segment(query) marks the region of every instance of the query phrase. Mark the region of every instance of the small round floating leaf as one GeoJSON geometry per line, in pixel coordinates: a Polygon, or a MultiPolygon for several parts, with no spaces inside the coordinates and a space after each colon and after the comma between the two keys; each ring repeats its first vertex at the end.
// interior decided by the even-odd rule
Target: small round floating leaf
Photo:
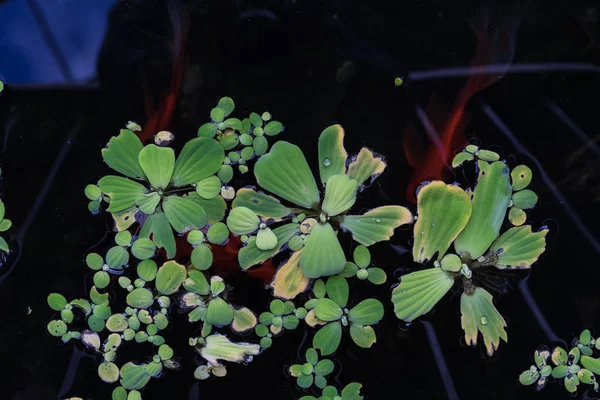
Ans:
{"type": "Polygon", "coordinates": [[[460,258],[456,255],[454,254],[446,254],[442,259],[440,263],[443,270],[451,272],[457,272],[461,270],[462,262],[460,258]]]}
{"type": "Polygon", "coordinates": [[[342,308],[346,306],[348,300],[349,294],[349,287],[346,279],[340,276],[333,276],[327,279],[326,288],[327,296],[342,308]]]}
{"type": "Polygon", "coordinates": [[[571,361],[571,364],[574,365],[578,363],[580,359],[581,355],[581,352],[579,348],[577,347],[575,347],[571,349],[568,354],[571,361]]]}
{"type": "Polygon", "coordinates": [[[124,330],[128,328],[128,324],[127,319],[123,314],[115,314],[108,318],[106,322],[106,326],[109,331],[114,332],[123,332],[124,330]]]}
{"type": "Polygon", "coordinates": [[[257,234],[256,241],[256,247],[260,250],[264,251],[273,249],[277,246],[278,242],[277,236],[275,234],[269,227],[265,227],[260,229],[257,234]]]}
{"type": "Polygon", "coordinates": [[[53,320],[48,323],[47,328],[48,331],[52,336],[59,337],[63,336],[67,331],[67,326],[64,321],[60,320],[53,320]]]}
{"type": "Polygon", "coordinates": [[[209,304],[207,313],[206,322],[210,323],[211,325],[222,326],[230,324],[233,320],[234,316],[234,312],[231,306],[221,298],[214,298],[209,304]]]}
{"type": "Polygon", "coordinates": [[[297,377],[301,375],[302,373],[302,366],[299,364],[293,364],[289,369],[290,374],[294,377],[297,377]]]}
{"type": "Polygon", "coordinates": [[[544,349],[539,349],[541,350],[536,350],[534,353],[534,359],[537,367],[540,368],[544,365],[546,364],[547,360],[550,356],[550,352],[548,350],[544,349]]]}
{"type": "Polygon", "coordinates": [[[135,308],[143,308],[141,309],[147,308],[153,304],[154,300],[152,293],[148,289],[142,288],[137,288],[130,292],[127,296],[126,300],[128,305],[135,308]]]}
{"type": "Polygon", "coordinates": [[[585,369],[589,370],[595,374],[600,374],[600,358],[593,358],[589,356],[582,356],[580,361],[582,365],[585,369]]]}
{"type": "Polygon", "coordinates": [[[197,246],[203,243],[205,237],[203,232],[199,230],[193,230],[188,233],[188,234],[186,238],[189,243],[194,246],[197,246]]]}
{"type": "Polygon", "coordinates": [[[210,115],[211,119],[215,122],[222,122],[224,118],[225,115],[224,110],[223,110],[219,108],[213,108],[210,113],[210,115]]]}
{"type": "Polygon", "coordinates": [[[242,149],[240,155],[242,160],[247,161],[251,160],[254,156],[254,148],[251,146],[250,146],[242,149]]]}
{"type": "Polygon", "coordinates": [[[260,337],[265,337],[269,332],[267,326],[260,324],[255,327],[255,333],[260,337]]]}
{"type": "Polygon", "coordinates": [[[565,387],[568,392],[573,393],[577,391],[577,387],[579,383],[579,379],[577,375],[569,375],[565,377],[564,382],[565,387]]]}
{"type": "Polygon", "coordinates": [[[146,260],[152,257],[156,251],[156,247],[153,241],[147,238],[138,238],[133,244],[131,249],[132,253],[137,259],[142,260],[146,260]]]}
{"type": "Polygon", "coordinates": [[[315,310],[315,314],[320,320],[328,322],[333,321],[339,320],[343,315],[343,311],[341,307],[337,303],[330,299],[326,298],[321,298],[316,304],[314,310],[315,310]]]}
{"type": "Polygon", "coordinates": [[[270,325],[275,317],[275,316],[273,313],[269,312],[264,312],[260,314],[259,319],[260,323],[264,325],[270,325]]]}
{"type": "Polygon", "coordinates": [[[235,332],[240,333],[245,332],[255,327],[257,323],[257,318],[253,312],[249,309],[244,307],[244,308],[234,310],[234,318],[232,324],[232,328],[235,332]]]}
{"type": "Polygon", "coordinates": [[[251,146],[253,142],[253,139],[251,135],[247,134],[243,134],[241,135],[240,136],[240,143],[245,146],[251,146]]]}
{"type": "Polygon", "coordinates": [[[525,370],[527,371],[522,372],[519,377],[519,381],[522,385],[526,385],[527,386],[536,383],[540,376],[539,372],[537,371],[525,370]]]}
{"type": "Polygon", "coordinates": [[[210,247],[204,244],[202,244],[196,247],[195,247],[191,254],[191,262],[194,267],[199,270],[205,270],[209,269],[212,264],[213,260],[213,255],[210,247]]]}
{"type": "Polygon", "coordinates": [[[589,330],[590,329],[586,329],[580,334],[579,341],[580,343],[584,345],[588,345],[591,339],[591,334],[589,330]]]}
{"type": "Polygon", "coordinates": [[[213,296],[217,296],[222,293],[225,289],[225,284],[222,278],[221,278],[217,276],[212,276],[210,282],[210,290],[213,296]]]}
{"type": "Polygon", "coordinates": [[[254,148],[254,153],[258,156],[260,156],[266,153],[268,149],[268,140],[263,136],[257,136],[259,137],[255,137],[252,143],[252,147],[254,148]]]}
{"type": "Polygon", "coordinates": [[[151,377],[146,371],[144,365],[137,365],[131,362],[129,362],[121,367],[120,372],[122,378],[120,382],[123,387],[128,390],[135,390],[143,388],[147,384],[151,377]]]}
{"type": "Polygon", "coordinates": [[[231,163],[237,163],[240,159],[240,155],[238,152],[232,151],[227,154],[227,157],[230,159],[231,163]]]}
{"type": "Polygon", "coordinates": [[[212,243],[220,245],[224,243],[229,237],[229,231],[226,225],[221,222],[217,222],[210,227],[207,232],[207,239],[212,243]]]}
{"type": "Polygon", "coordinates": [[[376,341],[376,335],[374,329],[370,326],[363,326],[356,324],[352,324],[350,328],[350,333],[351,337],[356,344],[360,347],[365,348],[370,348],[376,341]]]}
{"type": "Polygon", "coordinates": [[[242,206],[243,207],[234,207],[231,211],[227,219],[227,226],[231,232],[237,235],[246,235],[251,233],[257,230],[260,224],[260,220],[256,213],[250,209],[242,206]]]}
{"type": "Polygon", "coordinates": [[[130,245],[132,240],[132,236],[130,232],[125,230],[125,231],[118,232],[115,236],[115,241],[117,245],[125,247],[130,245]]]}
{"type": "Polygon", "coordinates": [[[163,330],[168,326],[168,322],[169,322],[167,318],[164,314],[160,313],[158,313],[153,317],[154,323],[158,329],[163,330]]]}
{"type": "Polygon", "coordinates": [[[98,370],[98,375],[103,381],[108,383],[112,383],[116,382],[119,378],[119,369],[114,363],[110,362],[104,362],[99,365],[98,370]]]}
{"type": "Polygon", "coordinates": [[[526,220],[527,216],[525,211],[520,208],[516,207],[512,206],[514,207],[511,207],[508,213],[508,218],[512,225],[516,226],[520,226],[524,224],[526,220]]]}
{"type": "Polygon", "coordinates": [[[4,232],[8,230],[12,225],[12,221],[8,219],[3,219],[0,223],[0,232],[4,232]]]}
{"type": "Polygon", "coordinates": [[[348,316],[350,321],[356,324],[361,325],[372,325],[380,321],[383,317],[384,313],[384,309],[382,304],[379,300],[373,299],[366,299],[361,302],[349,311],[348,316]]]}
{"type": "Polygon", "coordinates": [[[221,137],[219,143],[223,149],[227,151],[228,150],[234,149],[239,143],[239,138],[237,134],[233,133],[221,137]]]}
{"type": "Polygon", "coordinates": [[[342,332],[342,327],[341,322],[335,321],[324,326],[314,335],[313,340],[313,347],[320,350],[322,355],[325,356],[329,355],[335,352],[340,344],[342,332]]]}
{"type": "Polygon", "coordinates": [[[117,270],[122,268],[126,265],[129,260],[129,255],[126,249],[120,246],[114,246],[107,252],[106,257],[106,263],[109,268],[117,270]]]}
{"type": "Polygon", "coordinates": [[[589,384],[591,385],[595,383],[596,382],[596,378],[595,377],[591,371],[584,369],[582,369],[577,372],[577,375],[580,381],[585,384],[589,384]]]}
{"type": "Polygon", "coordinates": [[[331,373],[334,369],[334,364],[331,360],[327,359],[324,359],[316,363],[314,370],[315,374],[321,376],[325,376],[331,373]]]}
{"type": "Polygon", "coordinates": [[[138,264],[137,269],[137,273],[139,278],[147,282],[150,282],[154,280],[156,276],[158,268],[156,263],[151,260],[144,260],[138,264]]]}
{"type": "Polygon", "coordinates": [[[94,304],[103,304],[107,302],[109,297],[108,293],[99,293],[94,285],[90,291],[90,298],[94,304]]]}
{"type": "Polygon", "coordinates": [[[276,121],[272,121],[268,123],[267,123],[265,127],[264,128],[264,132],[266,135],[273,136],[278,134],[283,130],[283,126],[280,122],[276,121]]]}
{"type": "Polygon", "coordinates": [[[485,150],[479,150],[478,155],[477,153],[478,158],[484,161],[491,162],[497,161],[501,158],[499,156],[496,152],[485,150]]]}
{"type": "Polygon", "coordinates": [[[90,200],[97,200],[101,198],[102,194],[102,193],[100,189],[97,185],[89,184],[85,187],[84,192],[86,197],[90,200]]]}
{"type": "Polygon", "coordinates": [[[126,389],[121,386],[119,386],[113,390],[111,399],[114,400],[128,400],[127,397],[127,393],[126,389]]]}
{"type": "Polygon", "coordinates": [[[198,182],[196,186],[196,193],[201,197],[208,200],[215,198],[220,192],[221,188],[221,180],[217,176],[213,175],[198,182]]]}
{"type": "Polygon", "coordinates": [[[173,350],[170,346],[166,345],[161,345],[158,350],[158,354],[162,361],[168,360],[172,358],[174,354],[173,350]]]}
{"type": "Polygon", "coordinates": [[[233,177],[233,168],[229,165],[225,165],[221,166],[217,174],[218,178],[223,182],[226,183],[230,181],[233,177]]]}
{"type": "Polygon", "coordinates": [[[324,297],[326,293],[326,287],[325,282],[321,279],[317,279],[319,280],[316,280],[313,286],[313,292],[316,298],[320,299],[324,297]]]}
{"type": "Polygon", "coordinates": [[[88,210],[92,213],[94,214],[99,211],[101,203],[99,200],[93,200],[88,203],[88,210]]]}
{"type": "Polygon", "coordinates": [[[371,262],[371,256],[370,252],[367,247],[363,246],[364,245],[360,245],[355,248],[353,255],[354,261],[358,267],[365,268],[369,266],[371,262]]]}
{"type": "Polygon", "coordinates": [[[299,236],[293,236],[288,243],[288,245],[289,249],[293,251],[297,251],[301,249],[303,247],[304,243],[303,239],[299,236]]]}
{"type": "Polygon", "coordinates": [[[251,124],[256,127],[261,127],[263,123],[263,121],[260,115],[254,112],[252,112],[249,117],[251,124]]]}
{"type": "Polygon", "coordinates": [[[299,323],[299,319],[296,316],[292,315],[288,315],[283,318],[283,327],[288,330],[292,330],[296,329],[299,323]]]}
{"type": "Polygon", "coordinates": [[[145,364],[145,369],[146,373],[152,377],[158,377],[162,371],[163,366],[162,363],[159,363],[153,362],[146,365],[145,364]]]}
{"type": "Polygon", "coordinates": [[[93,315],[103,320],[107,320],[111,315],[111,311],[109,307],[105,305],[97,305],[93,310],[93,315]]]}
{"type": "Polygon", "coordinates": [[[528,166],[524,165],[520,165],[516,167],[511,171],[511,179],[514,192],[515,191],[519,191],[527,187],[530,183],[532,179],[532,171],[528,166]]]}
{"type": "Polygon", "coordinates": [[[474,159],[474,155],[468,152],[461,152],[457,154],[456,154],[452,162],[452,168],[456,168],[463,164],[464,162],[473,160],[474,159]]]}
{"type": "Polygon", "coordinates": [[[216,125],[213,123],[208,122],[202,125],[198,130],[198,136],[201,137],[208,138],[212,138],[216,135],[217,129],[216,125]]]}
{"type": "Polygon", "coordinates": [[[105,324],[104,320],[94,315],[91,315],[88,319],[88,324],[89,328],[95,332],[101,332],[104,328],[105,324]]]}
{"type": "Polygon", "coordinates": [[[93,279],[93,281],[95,286],[101,289],[103,289],[109,285],[110,281],[110,276],[107,272],[103,271],[98,271],[94,274],[93,279]]]}
{"type": "Polygon", "coordinates": [[[523,209],[530,209],[534,207],[538,200],[538,196],[532,191],[528,189],[523,190],[513,194],[512,199],[514,206],[523,209]]]}
{"type": "Polygon", "coordinates": [[[169,295],[175,293],[186,278],[186,268],[182,265],[174,261],[168,261],[159,269],[156,278],[156,288],[158,292],[164,295],[169,295]]]}
{"type": "Polygon", "coordinates": [[[280,316],[284,314],[285,310],[285,305],[282,300],[276,299],[270,303],[270,309],[273,314],[277,316],[280,316]]]}
{"type": "Polygon", "coordinates": [[[368,278],[369,274],[369,273],[366,269],[362,268],[357,271],[356,276],[359,280],[364,280],[368,278]]]}
{"type": "Polygon", "coordinates": [[[357,265],[351,262],[347,262],[344,267],[344,269],[338,274],[341,276],[345,278],[349,278],[355,276],[358,270],[358,269],[357,265]]]}
{"type": "Polygon", "coordinates": [[[70,310],[64,309],[60,311],[62,320],[67,323],[71,323],[73,321],[74,317],[74,315],[72,311],[70,310]]]}
{"type": "Polygon", "coordinates": [[[47,302],[50,307],[55,311],[59,311],[63,310],[68,303],[65,297],[62,295],[58,293],[51,293],[47,298],[47,302]]]}
{"type": "Polygon", "coordinates": [[[221,109],[223,112],[224,116],[228,116],[232,113],[235,108],[235,104],[232,98],[227,96],[223,96],[219,101],[217,105],[217,108],[221,109]]]}
{"type": "Polygon", "coordinates": [[[302,388],[305,389],[309,388],[312,386],[314,378],[312,374],[306,375],[302,374],[304,375],[300,375],[297,379],[297,385],[302,388]]]}
{"type": "Polygon", "coordinates": [[[386,274],[384,270],[380,268],[369,268],[368,271],[368,275],[367,279],[372,283],[376,285],[379,285],[384,284],[387,278],[386,274]]]}

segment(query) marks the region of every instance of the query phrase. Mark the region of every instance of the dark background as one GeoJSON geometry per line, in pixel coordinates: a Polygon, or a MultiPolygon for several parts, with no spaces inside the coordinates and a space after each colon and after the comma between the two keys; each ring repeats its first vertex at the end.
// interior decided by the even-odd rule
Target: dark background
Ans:
{"type": "MultiPolygon", "coordinates": [[[[0,361],[0,397],[10,399],[109,398],[113,386],[102,383],[96,374],[97,360],[75,344],[61,345],[46,333],[46,324],[54,315],[45,302],[48,292],[61,292],[69,298],[86,296],[91,278],[82,260],[89,250],[109,247],[111,222],[107,215],[90,216],[82,188],[108,172],[99,151],[127,120],[146,121],[141,80],[149,81],[155,103],[169,91],[173,56],[167,47],[172,33],[165,1],[149,1],[103,2],[85,2],[90,9],[73,7],[72,1],[37,1],[38,13],[50,18],[44,30],[35,16],[36,1],[1,1],[0,14],[4,20],[0,74],[7,86],[0,97],[2,196],[14,227],[10,231],[12,252],[0,270],[0,361]],[[40,32],[39,49],[9,28],[18,25],[40,32]],[[102,29],[81,21],[105,21],[102,29]],[[73,30],[65,28],[71,20],[80,22],[73,30]]],[[[184,1],[191,23],[185,48],[184,83],[170,128],[180,145],[193,136],[221,95],[234,97],[237,116],[266,109],[287,126],[281,138],[301,146],[314,168],[317,138],[322,129],[335,122],[345,127],[347,151],[355,154],[363,144],[385,155],[389,168],[359,200],[357,208],[388,204],[408,205],[404,191],[413,173],[403,150],[403,134],[410,123],[425,137],[414,107],[425,107],[434,93],[449,111],[466,78],[411,81],[413,71],[468,66],[477,42],[469,22],[487,8],[490,34],[503,31],[507,16],[515,25],[512,63],[578,62],[599,65],[599,9],[593,3],[554,6],[533,2],[517,7],[446,4],[435,2],[345,1],[184,1]],[[405,84],[397,89],[393,83],[395,76],[404,76],[405,84]]],[[[569,398],[557,381],[538,394],[533,387],[520,387],[517,376],[531,365],[533,350],[556,339],[569,341],[583,329],[599,326],[598,204],[600,199],[598,137],[598,72],[541,71],[527,74],[511,73],[473,98],[466,109],[471,117],[464,134],[497,151],[511,163],[527,163],[534,171],[533,188],[541,197],[529,220],[535,228],[549,225],[548,249],[531,271],[515,273],[506,294],[496,296],[498,308],[508,322],[509,339],[490,359],[480,347],[466,347],[461,336],[458,292],[446,297],[425,317],[435,333],[457,396],[464,399],[569,398]],[[542,328],[517,283],[529,274],[527,285],[550,329],[542,328]],[[481,109],[487,103],[524,147],[516,147],[481,109]],[[575,125],[570,128],[550,109],[548,103],[558,105],[575,125]],[[539,166],[522,151],[525,147],[537,159],[549,180],[544,182],[539,166]],[[554,196],[551,181],[565,198],[554,196]]],[[[339,384],[361,381],[366,398],[456,398],[442,379],[424,324],[418,320],[409,327],[399,325],[389,301],[390,287],[403,272],[414,267],[409,253],[402,255],[387,242],[372,247],[374,262],[388,272],[389,281],[380,289],[357,283],[351,286],[357,299],[375,295],[386,305],[386,318],[376,327],[378,340],[371,350],[359,349],[345,336],[336,357],[339,384]]],[[[210,399],[249,396],[295,400],[303,394],[285,374],[286,367],[299,361],[312,335],[302,327],[275,340],[273,347],[247,365],[228,365],[228,377],[197,383],[191,374],[196,366],[186,339],[194,332],[181,316],[173,315],[173,328],[164,335],[183,363],[183,370],[150,382],[143,398],[210,399]]],[[[233,276],[236,301],[260,312],[267,307],[269,295],[257,282],[233,276]]],[[[410,248],[410,230],[399,229],[391,244],[410,248]]],[[[152,348],[136,345],[132,358],[143,361],[152,348]]]]}

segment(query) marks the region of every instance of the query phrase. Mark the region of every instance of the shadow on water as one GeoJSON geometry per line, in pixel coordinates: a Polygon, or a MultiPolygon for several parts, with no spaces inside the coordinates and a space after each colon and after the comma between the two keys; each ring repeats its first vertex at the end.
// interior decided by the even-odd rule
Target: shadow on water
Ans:
{"type": "MultiPolygon", "coordinates": [[[[459,293],[451,293],[419,322],[401,329],[389,301],[391,280],[383,287],[354,285],[356,298],[378,296],[386,306],[386,316],[376,328],[378,341],[370,350],[359,349],[346,336],[334,358],[342,368],[339,383],[360,381],[368,399],[402,398],[500,399],[565,398],[565,390],[556,382],[538,395],[532,387],[520,387],[517,375],[531,364],[531,353],[540,345],[568,342],[585,327],[600,329],[597,262],[600,191],[596,99],[600,84],[597,25],[590,20],[588,8],[531,6],[520,10],[513,64],[467,68],[477,43],[467,22],[477,9],[373,1],[328,1],[320,3],[292,1],[260,2],[184,1],[190,20],[179,93],[170,124],[180,147],[208,118],[208,112],[220,95],[232,96],[243,113],[266,108],[287,126],[282,138],[298,144],[314,167],[316,156],[316,140],[323,127],[340,122],[346,130],[346,147],[352,154],[365,145],[385,155],[389,169],[357,200],[357,210],[392,203],[405,205],[405,190],[414,172],[403,154],[403,133],[410,122],[422,136],[426,132],[415,110],[424,110],[431,93],[440,93],[440,101],[451,106],[469,75],[504,71],[504,77],[477,95],[464,109],[472,116],[463,134],[499,151],[508,162],[531,164],[540,204],[529,214],[534,228],[549,225],[548,250],[530,272],[520,272],[507,281],[508,291],[497,297],[497,306],[508,322],[509,339],[491,359],[478,347],[466,347],[460,335],[459,293]],[[404,76],[405,86],[393,87],[394,76],[404,76]]],[[[10,243],[14,249],[0,270],[1,359],[11,372],[0,375],[0,391],[10,399],[109,398],[111,387],[101,383],[96,374],[97,360],[74,344],[61,345],[45,331],[52,314],[46,303],[47,292],[60,292],[70,298],[84,296],[92,281],[82,259],[89,250],[109,247],[111,222],[107,215],[91,216],[82,189],[108,172],[99,151],[127,120],[147,121],[147,101],[157,107],[170,90],[173,77],[171,39],[165,2],[119,2],[108,17],[108,29],[98,64],[97,79],[82,86],[44,88],[12,86],[9,75],[0,99],[1,155],[4,203],[13,224],[10,243]],[[140,82],[149,82],[146,94],[140,82]]],[[[144,392],[144,399],[236,398],[257,392],[269,398],[297,399],[302,392],[281,371],[297,361],[311,339],[303,328],[275,340],[273,347],[247,365],[231,365],[226,378],[197,383],[191,374],[197,361],[186,342],[194,332],[185,321],[185,315],[173,315],[173,326],[164,333],[184,366],[181,372],[168,372],[144,392]]],[[[410,252],[411,230],[399,229],[391,242],[373,246],[374,262],[392,277],[395,271],[414,268],[410,252]]],[[[236,273],[228,280],[235,288],[235,302],[263,310],[270,297],[258,282],[236,273]]],[[[152,348],[139,345],[122,357],[143,361],[152,348]]],[[[513,12],[489,8],[491,19],[513,12]]]]}

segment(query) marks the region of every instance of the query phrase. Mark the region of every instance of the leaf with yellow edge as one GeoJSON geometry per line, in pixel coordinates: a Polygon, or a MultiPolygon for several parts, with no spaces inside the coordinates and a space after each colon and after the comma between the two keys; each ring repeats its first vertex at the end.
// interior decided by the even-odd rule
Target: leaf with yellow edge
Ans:
{"type": "Polygon", "coordinates": [[[440,268],[430,268],[424,270],[413,272],[406,275],[402,276],[400,284],[392,291],[392,302],[394,305],[394,312],[399,319],[409,322],[430,311],[439,301],[452,287],[454,283],[454,276],[440,268]]]}
{"type": "Polygon", "coordinates": [[[289,260],[282,265],[276,272],[273,280],[270,285],[273,289],[273,296],[287,300],[293,299],[299,294],[303,292],[307,289],[311,279],[305,277],[299,265],[301,250],[299,250],[292,254],[289,260]]]}
{"type": "Polygon", "coordinates": [[[362,215],[344,215],[341,226],[344,230],[348,230],[352,233],[354,240],[365,246],[369,246],[380,241],[386,241],[390,239],[395,229],[402,225],[413,222],[413,218],[411,213],[407,208],[399,206],[382,206],[371,210],[362,215]]]}
{"type": "Polygon", "coordinates": [[[245,307],[234,310],[234,316],[233,321],[231,326],[234,331],[238,333],[242,333],[254,328],[257,323],[257,316],[249,309],[245,307]]]}
{"type": "Polygon", "coordinates": [[[206,344],[198,351],[202,357],[212,364],[215,365],[220,365],[219,361],[222,360],[239,363],[248,360],[251,356],[256,355],[260,352],[260,346],[256,344],[244,343],[235,343],[230,341],[226,336],[219,334],[212,334],[204,339],[206,344]]]}
{"type": "Polygon", "coordinates": [[[532,233],[531,226],[527,225],[526,226],[516,227],[510,229],[505,232],[492,243],[487,257],[497,257],[497,261],[493,264],[500,269],[521,269],[530,268],[531,266],[545,250],[545,237],[549,229],[544,229],[538,232],[532,233]]]}
{"type": "Polygon", "coordinates": [[[347,175],[352,178],[357,180],[361,186],[369,177],[371,183],[380,175],[382,174],[386,167],[386,164],[383,158],[379,155],[364,147],[363,147],[357,155],[348,166],[347,175]]]}
{"type": "Polygon", "coordinates": [[[326,186],[324,200],[321,209],[331,217],[342,213],[351,208],[354,204],[356,200],[356,196],[358,185],[357,181],[345,175],[335,175],[330,177],[326,186]]]}
{"type": "Polygon", "coordinates": [[[343,175],[346,171],[346,165],[347,153],[343,145],[344,131],[341,125],[332,125],[323,130],[318,141],[318,150],[319,170],[322,184],[326,184],[329,178],[335,175],[343,175]]]}
{"type": "Polygon", "coordinates": [[[272,257],[280,252],[282,247],[289,241],[291,237],[298,233],[300,228],[300,224],[290,223],[291,224],[286,224],[274,229],[273,232],[276,236],[278,240],[277,245],[272,250],[260,250],[256,245],[256,240],[254,237],[249,240],[248,244],[239,251],[238,256],[238,261],[242,269],[245,270],[272,257]]]}
{"type": "Polygon", "coordinates": [[[420,188],[417,195],[417,205],[418,219],[414,227],[413,260],[423,264],[437,255],[438,260],[442,258],[452,243],[467,224],[472,211],[469,197],[464,190],[457,186],[448,185],[441,181],[433,181],[420,188]]]}
{"type": "Polygon", "coordinates": [[[124,231],[133,225],[136,221],[136,215],[140,210],[136,205],[125,210],[119,212],[115,212],[111,213],[112,216],[115,223],[115,227],[118,232],[124,231]]]}
{"type": "Polygon", "coordinates": [[[482,333],[488,356],[491,356],[498,347],[501,339],[508,343],[507,334],[504,328],[507,326],[506,322],[494,306],[492,295],[485,290],[479,287],[474,290],[473,294],[463,293],[461,297],[461,325],[465,333],[465,340],[468,345],[476,345],[478,338],[478,331],[482,333]]]}
{"type": "Polygon", "coordinates": [[[321,326],[326,324],[326,322],[321,320],[316,317],[314,309],[311,309],[307,314],[304,320],[305,320],[306,324],[311,327],[321,326]]]}

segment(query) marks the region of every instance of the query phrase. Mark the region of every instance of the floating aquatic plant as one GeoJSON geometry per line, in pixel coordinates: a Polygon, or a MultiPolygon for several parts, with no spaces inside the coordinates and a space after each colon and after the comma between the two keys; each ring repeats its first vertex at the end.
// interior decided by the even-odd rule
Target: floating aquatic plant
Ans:
{"type": "Polygon", "coordinates": [[[600,374],[600,358],[591,357],[600,350],[600,338],[593,339],[590,331],[586,328],[578,337],[573,339],[571,351],[567,352],[564,348],[557,346],[551,352],[545,345],[534,352],[534,365],[519,375],[519,382],[523,385],[531,385],[535,384],[538,391],[544,388],[548,381],[552,378],[562,381],[566,390],[571,393],[576,392],[579,384],[590,385],[596,392],[600,388],[595,375],[600,374]]]}
{"type": "Polygon", "coordinates": [[[494,305],[492,295],[481,285],[480,274],[492,268],[503,270],[528,269],[545,250],[545,237],[548,231],[545,227],[534,233],[529,225],[523,225],[524,219],[517,221],[509,215],[511,223],[518,226],[507,229],[501,233],[509,207],[520,210],[533,207],[538,198],[534,193],[518,196],[531,180],[531,170],[525,166],[518,166],[511,171],[496,153],[470,145],[454,158],[453,166],[457,167],[468,161],[475,161],[478,169],[478,178],[474,190],[467,192],[457,185],[436,181],[424,183],[417,192],[417,220],[414,226],[414,242],[412,252],[414,261],[429,268],[404,275],[392,294],[392,300],[397,317],[408,323],[430,311],[440,299],[454,287],[457,281],[461,282],[463,291],[460,303],[462,326],[467,344],[477,345],[480,332],[489,356],[498,348],[501,339],[507,341],[506,322],[494,305]]]}

